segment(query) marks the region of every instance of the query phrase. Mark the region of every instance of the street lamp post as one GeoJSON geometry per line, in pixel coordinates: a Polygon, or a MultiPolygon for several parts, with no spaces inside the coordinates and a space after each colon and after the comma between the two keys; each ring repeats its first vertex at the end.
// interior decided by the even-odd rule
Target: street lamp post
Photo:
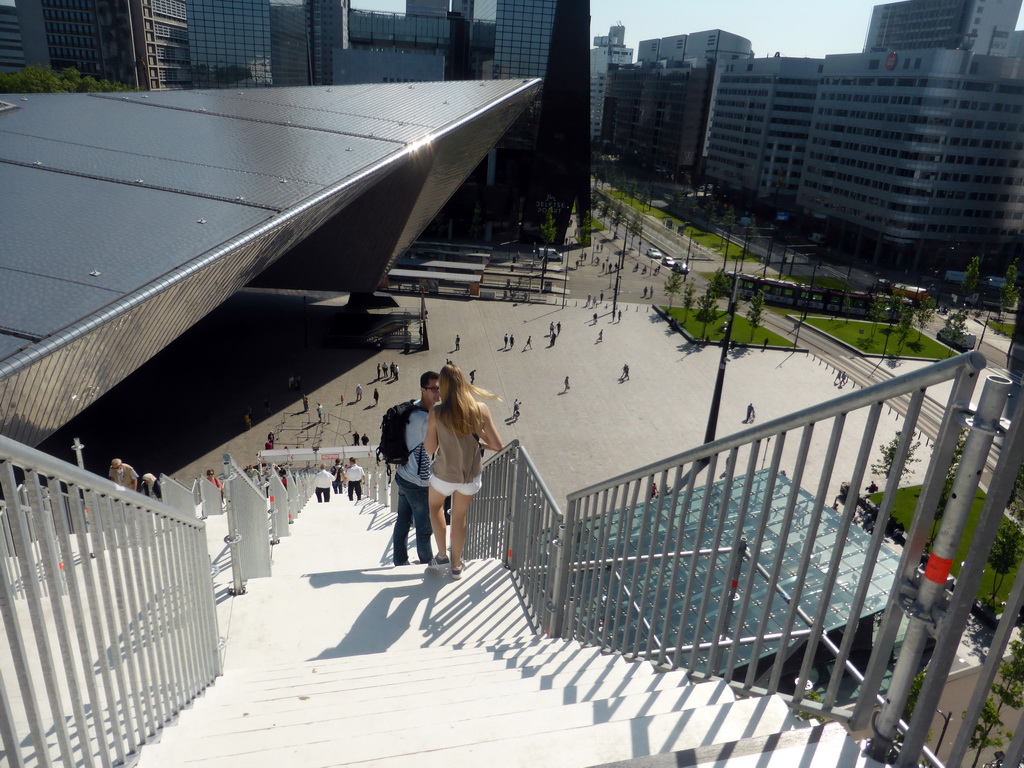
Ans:
{"type": "Polygon", "coordinates": [[[727,326],[721,344],[721,354],[705,435],[705,444],[714,440],[716,435],[718,418],[724,384],[725,371],[728,360],[728,352],[730,347],[732,330],[734,323],[738,292],[738,272],[734,277],[734,283],[729,305],[727,326]]]}

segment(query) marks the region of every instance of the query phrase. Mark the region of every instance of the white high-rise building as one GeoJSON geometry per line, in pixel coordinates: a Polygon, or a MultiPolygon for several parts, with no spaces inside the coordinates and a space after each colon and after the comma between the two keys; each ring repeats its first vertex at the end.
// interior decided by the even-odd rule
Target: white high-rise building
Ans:
{"type": "Polygon", "coordinates": [[[633,49],[624,46],[625,26],[612,26],[607,36],[595,37],[593,41],[595,47],[590,50],[590,74],[591,138],[595,140],[600,139],[603,121],[608,70],[615,66],[632,64],[633,58],[633,49]]]}
{"type": "Polygon", "coordinates": [[[903,0],[874,7],[863,52],[882,52],[917,49],[963,49],[979,54],[1003,56],[1010,55],[1009,43],[1021,10],[1022,0],[903,0]]]}

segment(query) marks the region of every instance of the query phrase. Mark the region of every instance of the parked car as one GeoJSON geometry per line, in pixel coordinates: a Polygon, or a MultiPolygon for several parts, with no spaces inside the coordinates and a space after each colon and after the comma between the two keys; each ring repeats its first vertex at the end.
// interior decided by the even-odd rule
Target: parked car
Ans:
{"type": "Polygon", "coordinates": [[[653,259],[661,259],[663,255],[659,249],[653,247],[649,247],[647,251],[647,256],[653,259]]]}
{"type": "Polygon", "coordinates": [[[676,260],[669,256],[664,256],[662,259],[662,265],[667,267],[674,268],[677,264],[676,260]]]}
{"type": "Polygon", "coordinates": [[[539,254],[542,259],[553,262],[560,262],[564,259],[562,255],[556,248],[550,247],[541,247],[539,250],[539,254]]]}

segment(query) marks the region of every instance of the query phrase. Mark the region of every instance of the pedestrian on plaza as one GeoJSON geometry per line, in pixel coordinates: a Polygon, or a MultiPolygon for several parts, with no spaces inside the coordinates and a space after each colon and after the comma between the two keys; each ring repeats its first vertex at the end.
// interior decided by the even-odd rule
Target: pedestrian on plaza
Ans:
{"type": "Polygon", "coordinates": [[[273,450],[275,441],[275,437],[273,432],[269,432],[265,444],[265,450],[273,450]]]}
{"type": "Polygon", "coordinates": [[[381,365],[379,362],[376,367],[377,372],[377,376],[375,380],[375,381],[379,381],[381,378],[381,365]]]}
{"type": "Polygon", "coordinates": [[[460,336],[456,334],[455,341],[455,351],[459,351],[460,349],[460,336]]]}
{"type": "Polygon", "coordinates": [[[368,446],[369,442],[369,439],[368,434],[364,433],[361,438],[361,441],[360,441],[363,446],[368,446]]]}
{"type": "Polygon", "coordinates": [[[398,500],[392,545],[393,562],[397,566],[409,565],[408,540],[410,528],[414,527],[418,562],[425,565],[430,563],[433,557],[431,541],[433,535],[428,497],[431,460],[424,447],[430,409],[440,401],[439,373],[427,370],[420,376],[420,398],[413,403],[414,407],[408,413],[405,429],[405,442],[409,455],[405,463],[398,466],[395,478],[398,500]]]}
{"type": "Polygon", "coordinates": [[[521,401],[515,398],[513,405],[513,421],[517,421],[520,415],[521,401]]]}
{"type": "Polygon", "coordinates": [[[351,502],[354,495],[356,501],[361,501],[362,489],[361,485],[362,481],[365,476],[365,470],[357,464],[355,457],[349,457],[349,464],[345,470],[348,489],[348,497],[351,502]]]}
{"type": "Polygon", "coordinates": [[[344,403],[344,396],[345,395],[341,394],[339,396],[339,400],[338,405],[343,407],[344,403]]]}
{"type": "Polygon", "coordinates": [[[325,465],[321,464],[318,472],[314,477],[315,492],[318,503],[324,503],[329,502],[333,480],[331,473],[326,470],[325,465]]]}
{"type": "Polygon", "coordinates": [[[470,371],[470,382],[471,384],[475,383],[475,381],[476,369],[474,369],[470,371]]]}
{"type": "Polygon", "coordinates": [[[624,364],[622,370],[620,377],[620,381],[624,381],[629,380],[629,368],[628,364],[624,364]]]}
{"type": "Polygon", "coordinates": [[[318,403],[316,408],[318,416],[318,423],[323,423],[324,409],[322,403],[318,403]]]}
{"type": "Polygon", "coordinates": [[[247,431],[251,429],[252,423],[251,417],[248,411],[243,414],[243,420],[245,427],[247,431]]]}
{"type": "Polygon", "coordinates": [[[569,376],[566,376],[564,382],[564,388],[563,392],[568,392],[570,389],[569,376]]]}
{"type": "Polygon", "coordinates": [[[302,413],[308,412],[309,408],[309,403],[308,398],[304,393],[302,396],[302,402],[303,408],[302,413]]]}
{"type": "Polygon", "coordinates": [[[356,391],[355,389],[356,395],[356,402],[360,402],[362,398],[363,392],[363,388],[361,384],[357,384],[356,391]]]}
{"type": "Polygon", "coordinates": [[[601,329],[597,338],[597,342],[595,343],[602,343],[603,341],[603,329],[601,329]]]}
{"type": "Polygon", "coordinates": [[[424,445],[426,452],[435,455],[430,478],[429,503],[432,525],[438,553],[431,561],[433,567],[449,565],[452,579],[460,579],[463,571],[462,553],[466,535],[466,517],[474,495],[481,489],[481,456],[484,450],[500,451],[502,443],[487,405],[475,400],[476,396],[497,400],[498,396],[469,384],[457,366],[445,366],[441,371],[439,381],[441,402],[430,410],[424,445]],[[450,496],[452,500],[451,517],[451,557],[446,557],[447,533],[443,508],[445,498],[450,496]]]}
{"type": "Polygon", "coordinates": [[[392,366],[393,378],[397,381],[399,377],[400,370],[398,365],[393,363],[392,366]]]}
{"type": "Polygon", "coordinates": [[[596,325],[597,323],[598,318],[598,314],[595,312],[593,315],[593,325],[596,325]]]}
{"type": "Polygon", "coordinates": [[[585,306],[585,307],[589,307],[592,297],[590,294],[588,294],[587,299],[585,306]]]}
{"type": "Polygon", "coordinates": [[[510,350],[514,348],[514,335],[510,334],[509,339],[509,348],[510,350]]]}
{"type": "Polygon", "coordinates": [[[752,403],[749,403],[747,407],[746,413],[746,417],[742,423],[753,423],[755,419],[755,409],[752,403]]]}
{"type": "Polygon", "coordinates": [[[331,471],[332,477],[332,488],[335,494],[340,495],[344,488],[345,479],[344,468],[342,465],[340,458],[336,459],[331,471]]]}
{"type": "Polygon", "coordinates": [[[561,334],[561,325],[560,320],[556,325],[556,336],[561,334]]]}
{"type": "Polygon", "coordinates": [[[376,388],[375,387],[373,396],[374,400],[374,407],[377,407],[379,403],[380,394],[378,389],[376,388]]]}
{"type": "Polygon", "coordinates": [[[359,446],[360,434],[358,431],[353,431],[352,436],[353,441],[352,444],[354,446],[359,446]]]}
{"type": "MultiPolygon", "coordinates": [[[[527,349],[532,349],[532,335],[530,335],[527,340],[524,346],[524,351],[529,350],[527,349]]],[[[471,382],[472,384],[472,380],[471,378],[471,382]]]]}
{"type": "Polygon", "coordinates": [[[551,322],[549,326],[549,336],[554,336],[555,334],[555,327],[553,322],[551,322]]]}
{"type": "Polygon", "coordinates": [[[604,295],[603,290],[600,294],[600,302],[603,303],[604,297],[604,295]]]}
{"type": "Polygon", "coordinates": [[[504,334],[503,346],[503,350],[508,348],[508,341],[509,337],[508,334],[504,334]]]}

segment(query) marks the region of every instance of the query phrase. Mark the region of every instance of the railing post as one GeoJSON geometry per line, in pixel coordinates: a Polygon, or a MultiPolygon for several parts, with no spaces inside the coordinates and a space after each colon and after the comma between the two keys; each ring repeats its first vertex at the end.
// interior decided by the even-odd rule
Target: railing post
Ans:
{"type": "Polygon", "coordinates": [[[506,497],[505,530],[505,540],[502,549],[501,557],[504,567],[508,569],[514,569],[513,559],[514,555],[513,546],[516,522],[515,517],[516,509],[521,500],[517,498],[517,489],[522,484],[518,482],[518,474],[526,469],[518,460],[518,447],[515,447],[515,455],[509,454],[508,461],[512,466],[512,470],[509,474],[509,485],[506,497]]]}
{"type": "Polygon", "coordinates": [[[228,522],[228,534],[223,540],[228,545],[232,569],[233,581],[231,591],[231,595],[240,595],[246,593],[241,568],[239,547],[242,537],[237,528],[237,521],[232,498],[230,492],[230,478],[233,472],[231,457],[225,453],[223,460],[225,481],[224,489],[228,522]]]}
{"type": "MultiPolygon", "coordinates": [[[[897,727],[929,636],[936,632],[940,619],[944,616],[946,583],[979,483],[1005,405],[1011,382],[1004,377],[990,376],[985,383],[976,414],[970,423],[963,453],[937,534],[916,594],[903,601],[908,618],[908,627],[902,649],[895,666],[884,706],[876,715],[873,725],[874,734],[868,752],[875,759],[885,763],[894,744],[897,727]]],[[[981,558],[969,558],[964,569],[984,568],[985,560],[981,558]]],[[[929,674],[947,675],[949,670],[930,669],[929,674]]],[[[925,703],[919,700],[918,704],[924,712],[925,703]]],[[[916,764],[917,756],[913,755],[911,764],[916,764]]],[[[947,632],[957,628],[945,626],[947,632]]]]}
{"type": "Polygon", "coordinates": [[[544,629],[548,637],[559,637],[560,629],[564,612],[564,601],[562,597],[562,586],[565,567],[563,555],[566,527],[564,523],[557,526],[555,538],[551,541],[551,550],[549,560],[549,567],[551,576],[551,585],[548,603],[546,610],[546,620],[544,629]],[[554,567],[550,568],[551,563],[554,567]]]}

